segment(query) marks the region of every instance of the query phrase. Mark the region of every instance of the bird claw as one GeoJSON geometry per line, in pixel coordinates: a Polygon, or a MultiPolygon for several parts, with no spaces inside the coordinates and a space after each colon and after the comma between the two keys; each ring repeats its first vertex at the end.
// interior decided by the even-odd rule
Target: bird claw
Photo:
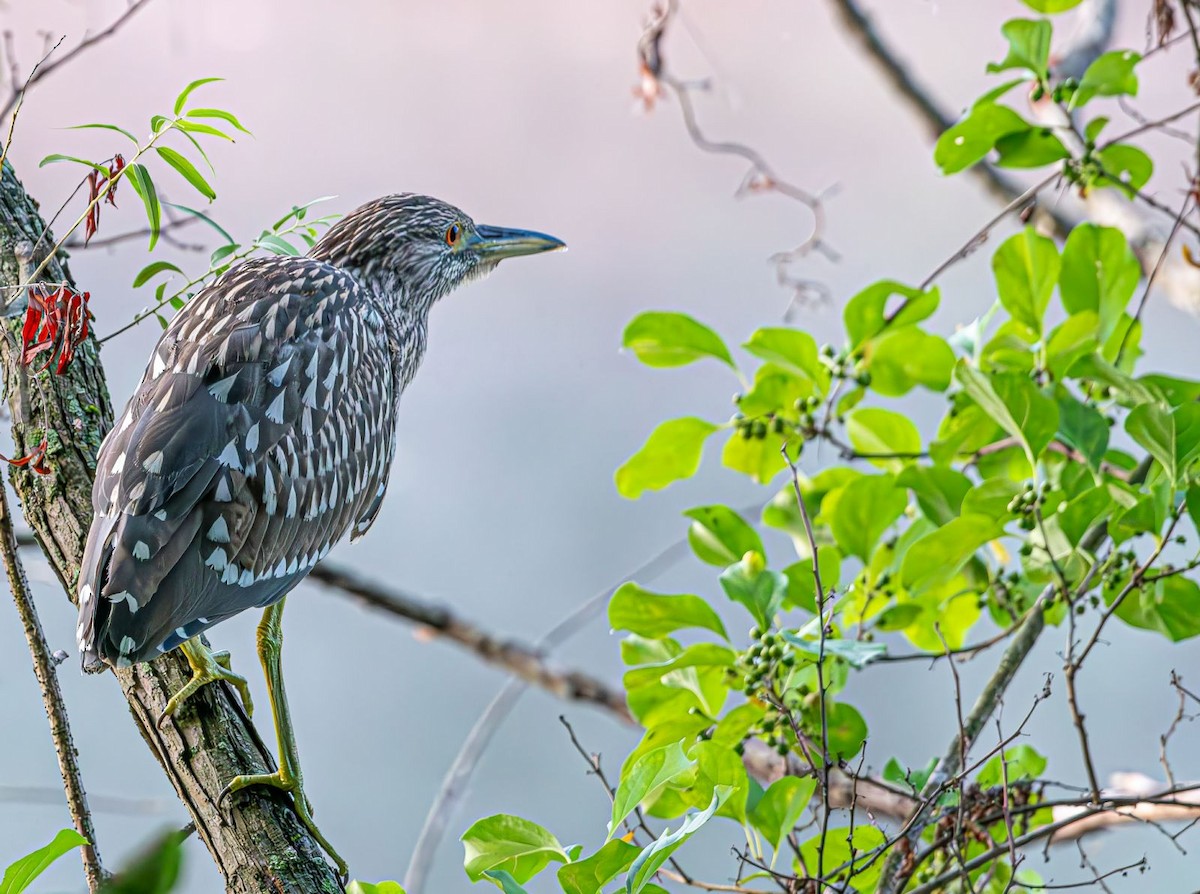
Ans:
{"type": "Polygon", "coordinates": [[[239,693],[247,718],[253,715],[253,703],[246,678],[231,670],[231,657],[228,651],[213,652],[198,642],[188,641],[182,649],[192,669],[192,675],[188,682],[171,698],[157,720],[157,726],[161,729],[185,701],[205,685],[221,680],[233,685],[239,693]]]}
{"type": "Polygon", "coordinates": [[[217,804],[220,808],[228,797],[246,788],[257,785],[265,785],[291,794],[295,812],[301,823],[313,838],[334,863],[336,869],[344,884],[349,880],[348,867],[345,861],[322,834],[312,818],[313,812],[312,804],[305,791],[301,779],[280,770],[273,773],[244,775],[236,776],[226,785],[217,798],[217,804]]]}

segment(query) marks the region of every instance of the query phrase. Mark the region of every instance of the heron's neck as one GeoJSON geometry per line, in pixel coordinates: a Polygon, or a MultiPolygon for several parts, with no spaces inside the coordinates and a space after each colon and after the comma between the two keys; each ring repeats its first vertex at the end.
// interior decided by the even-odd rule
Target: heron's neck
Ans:
{"type": "Polygon", "coordinates": [[[424,356],[427,343],[428,316],[434,302],[410,294],[401,280],[393,274],[388,273],[380,275],[360,275],[359,279],[372,297],[374,308],[382,318],[387,331],[392,351],[393,369],[398,387],[396,393],[397,399],[413,378],[424,356]]]}

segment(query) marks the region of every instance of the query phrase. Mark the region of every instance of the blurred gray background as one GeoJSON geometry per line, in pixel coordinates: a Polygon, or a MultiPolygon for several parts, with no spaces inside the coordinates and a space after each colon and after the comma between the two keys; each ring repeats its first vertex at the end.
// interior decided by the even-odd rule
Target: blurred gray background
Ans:
{"type": "MultiPolygon", "coordinates": [[[[365,542],[333,553],[368,574],[446,603],[495,632],[530,640],[686,531],[679,511],[701,502],[752,503],[769,495],[707,457],[698,478],[632,504],[617,498],[610,474],[659,420],[689,413],[725,419],[736,382],[716,365],[652,372],[617,351],[624,322],[644,308],[685,309],[736,341],[781,317],[790,296],[775,284],[767,256],[803,240],[810,223],[804,210],[778,197],[732,198],[745,170],[737,161],[700,154],[687,141],[673,101],[646,115],[635,110],[636,45],[646,0],[480,2],[220,0],[156,0],[120,33],[42,83],[23,107],[10,157],[44,209],[58,206],[75,172],[36,164],[48,152],[109,155],[122,141],[63,127],[102,119],[142,132],[189,79],[220,74],[204,102],[234,110],[255,135],[214,149],[217,218],[239,238],[249,238],[294,203],[333,193],[325,208],[341,212],[388,191],[425,191],[459,204],[481,222],[541,229],[566,239],[570,253],[507,264],[489,280],[450,297],[435,313],[427,362],[403,401],[398,461],[381,518],[365,542]]],[[[835,299],[799,312],[820,341],[837,337],[844,298],[881,275],[917,282],[997,210],[971,179],[938,175],[924,130],[877,77],[820,2],[690,0],[666,48],[677,75],[714,78],[713,93],[697,101],[707,131],[752,142],[785,176],[815,191],[831,186],[828,239],[842,260],[808,259],[795,272],[825,283],[835,299]]],[[[410,629],[307,585],[289,602],[286,670],[308,785],[322,827],[363,879],[401,878],[427,808],[458,746],[504,677],[452,646],[415,641],[410,629]]],[[[499,731],[450,827],[454,834],[490,812],[518,812],[591,849],[602,841],[607,804],[556,720],[562,712],[613,772],[637,735],[589,709],[530,692],[499,731]]],[[[60,671],[107,862],[114,865],[158,830],[186,820],[107,679],[80,677],[73,659],[60,671]]],[[[1101,775],[1128,768],[1159,777],[1158,740],[1176,708],[1168,671],[1192,680],[1200,648],[1121,628],[1079,681],[1101,775]]],[[[12,605],[0,598],[0,787],[41,787],[53,803],[0,802],[0,865],[45,842],[68,821],[41,703],[12,605]]],[[[893,0],[875,3],[879,24],[951,108],[961,108],[987,86],[982,64],[1003,54],[998,24],[1029,11],[1015,1],[893,0]]],[[[923,765],[953,733],[949,669],[912,663],[853,677],[848,694],[871,722],[868,763],[923,765]]],[[[1152,827],[1092,838],[1088,851],[1103,870],[1149,855],[1151,875],[1109,882],[1116,890],[1192,891],[1197,864],[1152,827]]],[[[72,44],[118,15],[121,2],[9,1],[1,11],[25,70],[40,56],[43,30],[72,44]]],[[[72,269],[91,296],[101,334],[127,321],[151,296],[128,285],[146,260],[144,243],[76,253],[72,269]]],[[[1195,374],[1196,321],[1157,298],[1147,316],[1147,343],[1160,368],[1195,374]]],[[[1028,728],[1062,782],[1083,783],[1061,690],[1028,728]]],[[[989,304],[993,286],[983,253],[945,276],[942,325],[968,320],[989,304]]],[[[114,402],[126,401],[159,330],[152,320],[104,349],[114,402]]],[[[1146,66],[1141,109],[1153,115],[1188,103],[1184,47],[1146,66]]],[[[568,661],[614,681],[619,677],[618,641],[598,618],[563,651],[568,661]]],[[[43,563],[30,560],[50,645],[73,652],[73,613],[43,563]]],[[[1052,630],[1012,689],[1004,718],[1015,725],[1048,672],[1060,670],[1062,633],[1052,630]]],[[[214,631],[267,704],[252,649],[256,618],[247,613],[214,631]]],[[[732,869],[737,830],[714,827],[692,871],[719,881],[732,869]]],[[[664,591],[716,593],[712,571],[688,559],[654,583],[664,591]]],[[[467,889],[455,835],[439,850],[431,891],[467,889]]],[[[186,892],[216,892],[221,884],[201,846],[190,844],[186,892]]],[[[1179,779],[1200,777],[1195,730],[1185,724],[1172,752],[1179,779]]],[[[142,225],[136,196],[124,189],[119,212],[104,208],[102,236],[142,225]]],[[[1124,2],[1117,43],[1142,48],[1147,3],[1124,2]]],[[[1045,867],[1036,853],[1026,863],[1059,883],[1083,878],[1073,848],[1045,867]]],[[[80,891],[77,859],[67,856],[35,890],[80,891]]],[[[1164,164],[1152,185],[1164,201],[1177,202],[1178,165],[1164,164]]],[[[198,203],[187,187],[166,171],[159,178],[172,200],[198,203]]],[[[995,656],[991,654],[963,670],[970,697],[995,656]]],[[[929,420],[940,402],[915,401],[912,411],[929,420]]],[[[777,565],[790,561],[785,542],[771,541],[777,565]]],[[[190,270],[202,256],[166,253],[190,270]]],[[[180,232],[184,240],[207,237],[199,226],[180,232]]],[[[1181,143],[1167,157],[1189,158],[1181,143]]]]}

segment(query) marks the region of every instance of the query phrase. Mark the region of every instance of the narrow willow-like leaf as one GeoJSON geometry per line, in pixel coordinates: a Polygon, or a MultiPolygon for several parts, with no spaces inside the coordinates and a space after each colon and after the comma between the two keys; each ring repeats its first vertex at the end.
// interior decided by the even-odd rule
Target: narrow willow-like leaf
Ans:
{"type": "Polygon", "coordinates": [[[189,110],[185,113],[185,117],[193,119],[198,118],[205,118],[224,120],[236,129],[248,135],[252,135],[233,114],[225,110],[212,108],[195,108],[189,110]]]}
{"type": "Polygon", "coordinates": [[[221,81],[224,78],[216,77],[208,77],[195,80],[188,84],[177,97],[173,109],[173,113],[178,116],[182,111],[190,94],[199,87],[205,84],[221,81]]]}
{"type": "Polygon", "coordinates": [[[166,147],[156,147],[156,151],[162,159],[182,176],[199,192],[211,201],[216,198],[216,194],[211,186],[188,159],[176,151],[166,147]]]}
{"type": "Polygon", "coordinates": [[[151,177],[145,166],[139,163],[133,163],[128,167],[130,183],[144,203],[150,231],[149,250],[153,250],[158,240],[161,227],[161,207],[155,186],[151,177]]]}

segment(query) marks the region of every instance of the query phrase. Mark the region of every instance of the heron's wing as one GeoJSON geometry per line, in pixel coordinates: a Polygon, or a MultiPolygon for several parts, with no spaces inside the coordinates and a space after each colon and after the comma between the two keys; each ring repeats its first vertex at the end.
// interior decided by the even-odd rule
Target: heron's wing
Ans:
{"type": "Polygon", "coordinates": [[[307,257],[252,260],[231,270],[189,303],[163,335],[135,396],[101,448],[92,500],[96,514],[81,575],[80,647],[111,661],[142,660],[244,608],[269,604],[287,592],[375,502],[392,456],[394,403],[390,354],[384,323],[353,276],[307,257]]]}

